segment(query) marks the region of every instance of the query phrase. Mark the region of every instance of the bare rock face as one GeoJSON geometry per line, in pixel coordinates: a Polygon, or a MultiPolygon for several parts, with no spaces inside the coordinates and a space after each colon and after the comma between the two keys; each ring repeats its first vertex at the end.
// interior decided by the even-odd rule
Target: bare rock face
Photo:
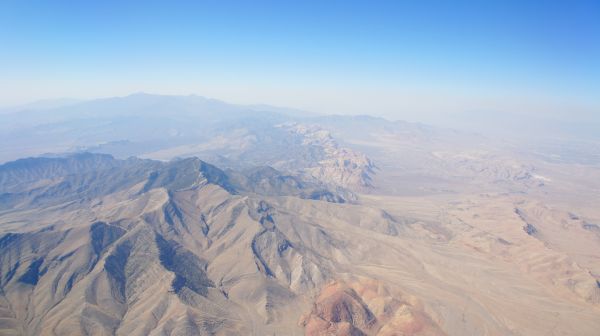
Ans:
{"type": "Polygon", "coordinates": [[[348,148],[341,147],[335,139],[331,136],[330,132],[315,125],[306,125],[293,123],[281,125],[291,133],[302,137],[303,145],[317,147],[322,150],[322,158],[313,166],[304,168],[305,174],[323,182],[357,191],[362,191],[373,187],[372,180],[372,176],[374,173],[375,166],[371,160],[364,154],[348,148]]]}
{"type": "Polygon", "coordinates": [[[305,335],[317,336],[322,335],[337,335],[341,336],[370,335],[386,336],[401,335],[445,335],[435,322],[422,310],[422,306],[416,298],[398,293],[392,293],[380,282],[370,279],[362,279],[354,282],[335,281],[326,285],[316,299],[311,312],[304,316],[300,322],[305,328],[305,335]]]}
{"type": "Polygon", "coordinates": [[[304,323],[306,327],[306,335],[363,335],[376,325],[377,321],[374,315],[356,292],[351,288],[342,282],[333,282],[324,287],[315,302],[311,313],[304,323]]]}
{"type": "Polygon", "coordinates": [[[529,223],[527,223],[524,227],[523,225],[523,230],[529,235],[533,236],[533,235],[537,234],[538,231],[536,227],[533,225],[529,223]]]}

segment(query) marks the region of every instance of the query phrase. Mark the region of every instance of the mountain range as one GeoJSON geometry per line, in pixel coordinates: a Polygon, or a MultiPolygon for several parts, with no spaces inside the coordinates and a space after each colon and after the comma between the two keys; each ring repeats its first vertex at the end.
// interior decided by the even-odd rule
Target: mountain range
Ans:
{"type": "Polygon", "coordinates": [[[576,335],[596,335],[600,327],[600,208],[600,168],[588,143],[567,155],[547,143],[521,146],[476,134],[366,116],[320,116],[266,106],[240,106],[194,96],[137,95],[73,103],[63,106],[0,115],[1,158],[0,173],[0,335],[576,335]]]}

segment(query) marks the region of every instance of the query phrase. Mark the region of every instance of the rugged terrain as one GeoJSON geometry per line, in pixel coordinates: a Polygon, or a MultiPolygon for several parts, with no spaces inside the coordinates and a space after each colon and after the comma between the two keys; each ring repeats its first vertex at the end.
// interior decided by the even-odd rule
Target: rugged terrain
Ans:
{"type": "Polygon", "coordinates": [[[39,124],[21,126],[24,133],[33,126],[39,136],[50,132],[56,136],[42,148],[2,148],[6,158],[21,150],[67,152],[13,161],[0,165],[0,334],[51,335],[78,334],[119,335],[596,335],[600,328],[600,168],[593,159],[595,146],[577,145],[584,155],[545,145],[519,146],[478,135],[368,117],[305,117],[189,97],[135,96],[70,105],[40,119],[37,112],[28,112],[39,124]],[[123,114],[133,117],[147,111],[135,138],[127,136],[123,114]],[[84,133],[78,130],[86,124],[94,125],[84,133]]]}

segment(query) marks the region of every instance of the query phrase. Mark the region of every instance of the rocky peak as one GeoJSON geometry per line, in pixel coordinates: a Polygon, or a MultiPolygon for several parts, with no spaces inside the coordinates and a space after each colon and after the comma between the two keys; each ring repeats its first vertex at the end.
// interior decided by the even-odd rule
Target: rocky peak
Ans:
{"type": "Polygon", "coordinates": [[[334,139],[330,132],[317,125],[307,125],[295,123],[286,123],[278,126],[297,136],[300,136],[303,145],[314,146],[319,147],[322,152],[322,156],[316,164],[303,169],[303,173],[311,177],[331,185],[339,186],[356,191],[360,191],[374,187],[372,186],[372,175],[374,174],[375,166],[373,162],[364,154],[349,148],[343,147],[334,139]]]}

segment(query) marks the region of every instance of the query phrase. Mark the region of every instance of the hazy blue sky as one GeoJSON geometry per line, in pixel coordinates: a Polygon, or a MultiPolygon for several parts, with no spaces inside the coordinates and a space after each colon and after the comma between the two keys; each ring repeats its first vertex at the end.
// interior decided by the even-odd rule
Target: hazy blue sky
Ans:
{"type": "Polygon", "coordinates": [[[171,94],[197,94],[239,103],[268,103],[332,113],[364,113],[417,120],[464,111],[493,111],[593,118],[600,110],[600,1],[388,1],[301,1],[196,1],[192,2],[114,1],[49,1],[5,0],[0,2],[0,106],[53,97],[75,97],[86,98],[127,94],[140,91],[171,94]]]}

